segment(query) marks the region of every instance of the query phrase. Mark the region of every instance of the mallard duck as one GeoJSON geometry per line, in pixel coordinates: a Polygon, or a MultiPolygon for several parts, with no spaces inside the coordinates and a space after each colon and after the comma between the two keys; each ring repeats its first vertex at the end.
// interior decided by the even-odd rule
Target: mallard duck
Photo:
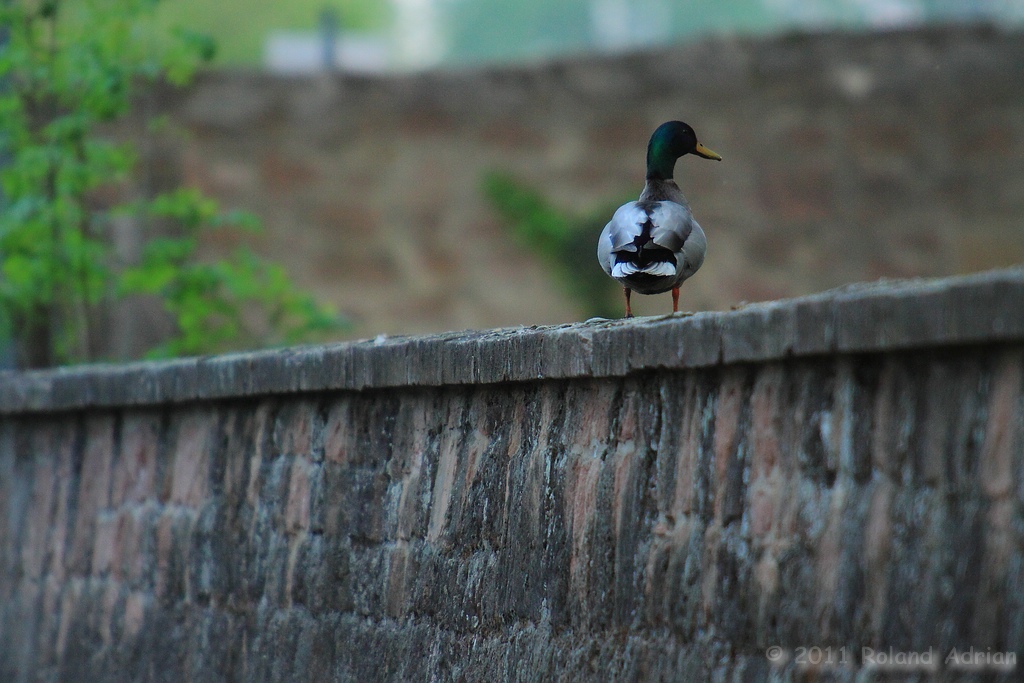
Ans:
{"type": "Polygon", "coordinates": [[[679,285],[696,272],[703,263],[706,250],[706,237],[692,215],[687,201],[673,178],[676,159],[690,153],[708,159],[721,160],[721,156],[700,144],[691,126],[679,121],[670,121],[658,126],[648,144],[646,184],[638,200],[621,206],[614,214],[600,236],[598,255],[602,268],[624,286],[627,318],[633,317],[630,302],[631,291],[643,294],[655,294],[672,290],[674,312],[678,312],[679,285]]]}

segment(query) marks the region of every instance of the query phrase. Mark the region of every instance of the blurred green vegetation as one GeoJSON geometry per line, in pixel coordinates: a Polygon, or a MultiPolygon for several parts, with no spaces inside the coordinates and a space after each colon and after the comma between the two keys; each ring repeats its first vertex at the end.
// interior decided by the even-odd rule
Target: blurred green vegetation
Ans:
{"type": "Polygon", "coordinates": [[[988,22],[1019,27],[1024,21],[1024,5],[1016,0],[780,0],[437,0],[437,6],[443,9],[443,25],[447,46],[445,61],[460,63],[537,59],[559,54],[630,49],[682,41],[714,34],[758,34],[827,29],[872,30],[931,23],[988,22]]]}
{"type": "Polygon", "coordinates": [[[507,224],[517,241],[544,260],[554,271],[568,294],[581,304],[587,317],[615,317],[621,314],[621,288],[601,269],[597,259],[597,242],[601,231],[616,208],[630,198],[626,196],[582,214],[576,214],[559,209],[541,192],[506,173],[493,172],[486,175],[483,182],[484,195],[507,224]]]}
{"type": "MultiPolygon", "coordinates": [[[[487,61],[522,58],[606,48],[607,36],[595,35],[595,7],[601,4],[586,0],[454,0],[447,5],[447,12],[450,58],[459,62],[487,61]]],[[[630,2],[632,12],[622,18],[626,20],[613,27],[627,44],[637,45],[683,39],[692,35],[729,31],[753,32],[771,28],[774,14],[760,0],[679,0],[675,2],[648,2],[630,2]]]]}
{"type": "Polygon", "coordinates": [[[167,33],[181,26],[210,35],[216,40],[218,48],[214,64],[260,64],[263,58],[265,41],[270,33],[277,30],[315,30],[325,9],[330,8],[338,15],[341,29],[359,32],[384,29],[390,20],[390,2],[382,0],[159,0],[156,12],[157,25],[167,33]]]}
{"type": "MultiPolygon", "coordinates": [[[[783,0],[431,0],[439,39],[443,46],[443,62],[460,64],[544,58],[560,54],[619,49],[674,42],[711,34],[759,34],[807,29],[842,28],[858,30],[914,24],[983,21],[1019,27],[1024,20],[1024,9],[1018,0],[929,0],[878,2],[859,0],[821,0],[817,2],[783,0]]],[[[257,65],[262,61],[265,42],[270,33],[277,30],[314,31],[326,7],[337,13],[343,31],[389,33],[395,13],[394,0],[216,0],[151,0],[158,4],[157,19],[164,30],[182,26],[211,35],[220,46],[214,64],[257,65]]]]}
{"type": "Polygon", "coordinates": [[[0,339],[13,339],[18,364],[26,368],[99,360],[97,337],[109,338],[119,331],[97,329],[103,307],[124,297],[157,297],[176,325],[177,334],[149,354],[159,356],[206,353],[241,347],[294,342],[339,326],[341,320],[294,285],[281,268],[242,248],[220,261],[201,262],[196,255],[204,232],[229,227],[258,230],[258,221],[250,215],[222,211],[215,201],[194,190],[182,189],[143,198],[109,209],[110,198],[140,191],[130,181],[138,154],[133,146],[104,138],[101,127],[127,114],[140,89],[164,79],[181,86],[213,51],[210,40],[198,34],[178,31],[169,37],[150,21],[153,0],[38,0],[0,5],[0,24],[8,30],[0,57],[0,236],[0,339]],[[129,217],[142,232],[145,242],[140,261],[127,263],[118,255],[114,227],[117,217],[129,217]]]}

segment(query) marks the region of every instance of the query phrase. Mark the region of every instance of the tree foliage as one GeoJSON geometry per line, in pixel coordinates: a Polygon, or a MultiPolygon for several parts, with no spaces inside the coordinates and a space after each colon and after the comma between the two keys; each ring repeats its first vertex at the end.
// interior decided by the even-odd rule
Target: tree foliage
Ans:
{"type": "Polygon", "coordinates": [[[104,138],[99,128],[127,114],[141,89],[165,80],[182,86],[214,51],[211,41],[192,32],[157,33],[151,20],[155,0],[22,0],[0,4],[0,25],[5,33],[0,55],[0,281],[0,324],[14,340],[20,365],[34,367],[98,359],[92,344],[97,308],[113,299],[143,295],[157,295],[176,324],[177,334],[149,355],[199,354],[263,342],[293,342],[338,325],[338,318],[295,287],[281,268],[242,248],[225,260],[203,263],[196,258],[202,232],[230,225],[256,229],[259,223],[245,214],[222,212],[216,202],[188,188],[115,206],[104,206],[98,195],[117,195],[116,188],[130,177],[138,156],[133,146],[104,138]],[[112,236],[112,220],[129,215],[145,233],[146,244],[139,263],[118,263],[112,236]]]}

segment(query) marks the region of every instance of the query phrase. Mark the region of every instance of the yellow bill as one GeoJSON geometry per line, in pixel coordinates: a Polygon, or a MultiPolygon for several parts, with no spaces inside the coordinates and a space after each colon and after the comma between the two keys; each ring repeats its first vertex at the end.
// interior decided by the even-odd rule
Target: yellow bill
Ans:
{"type": "Polygon", "coordinates": [[[722,159],[721,155],[711,150],[698,142],[694,153],[704,158],[721,161],[722,159]]]}

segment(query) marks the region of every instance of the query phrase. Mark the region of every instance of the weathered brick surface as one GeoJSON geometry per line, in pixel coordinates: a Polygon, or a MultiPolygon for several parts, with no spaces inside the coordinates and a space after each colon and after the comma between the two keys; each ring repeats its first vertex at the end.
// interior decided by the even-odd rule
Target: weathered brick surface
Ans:
{"type": "MultiPolygon", "coordinates": [[[[848,286],[807,297],[750,305],[733,312],[714,312],[622,320],[601,320],[571,325],[454,332],[431,336],[383,338],[348,343],[149,363],[91,366],[88,372],[74,369],[21,373],[0,372],[0,413],[152,405],[301,392],[493,383],[555,379],[621,376],[634,370],[695,368],[742,362],[761,362],[782,357],[888,351],[954,345],[1016,342],[1024,337],[1024,268],[1019,267],[967,276],[932,280],[882,281],[848,286]]],[[[343,403],[321,418],[297,404],[287,406],[278,427],[254,447],[289,454],[311,451],[312,457],[344,462],[362,455],[352,449],[351,421],[361,422],[356,407],[343,403]],[[314,440],[315,422],[326,418],[329,428],[314,440]]],[[[200,438],[191,426],[179,438],[200,438]]],[[[251,417],[266,420],[265,411],[251,417]]]]}
{"type": "MultiPolygon", "coordinates": [[[[1024,335],[1014,331],[962,339],[963,302],[985,302],[984,296],[932,283],[896,294],[885,288],[861,292],[851,320],[868,320],[860,311],[914,311],[911,298],[940,305],[950,341],[936,341],[936,327],[897,327],[884,335],[839,316],[829,318],[855,348],[794,355],[795,339],[758,340],[754,328],[790,334],[802,302],[778,302],[764,318],[745,310],[716,321],[720,346],[759,354],[757,362],[684,362],[686,350],[635,348],[649,333],[662,340],[689,340],[681,319],[612,326],[634,355],[595,377],[570,369],[538,379],[516,375],[539,361],[511,355],[502,371],[472,365],[475,351],[556,349],[564,329],[519,333],[555,336],[536,347],[508,332],[491,347],[462,335],[463,367],[492,381],[396,385],[403,366],[376,375],[381,386],[252,393],[254,378],[245,378],[239,395],[190,402],[171,395],[144,405],[95,404],[93,393],[76,406],[63,391],[46,394],[54,403],[47,411],[37,390],[52,375],[8,376],[17,396],[36,395],[19,406],[8,396],[0,431],[0,681],[567,680],[865,680],[856,667],[815,675],[790,664],[774,671],[764,654],[770,645],[846,647],[856,662],[862,646],[908,650],[964,648],[1024,653],[1024,335]]],[[[427,340],[408,340],[407,363],[420,369],[415,350],[456,359],[427,340]]],[[[57,372],[101,379],[103,391],[115,392],[107,369],[57,372]]],[[[383,370],[380,359],[354,345],[346,353],[383,370]]],[[[253,362],[241,355],[223,377],[242,377],[253,362]]],[[[975,680],[948,669],[915,680],[975,680]]],[[[842,310],[844,293],[832,294],[828,311],[842,310]]],[[[1014,275],[987,284],[1005,294],[1014,275]]],[[[1020,680],[1017,671],[976,680],[1020,680]]],[[[157,377],[188,365],[166,364],[157,377]]]]}

